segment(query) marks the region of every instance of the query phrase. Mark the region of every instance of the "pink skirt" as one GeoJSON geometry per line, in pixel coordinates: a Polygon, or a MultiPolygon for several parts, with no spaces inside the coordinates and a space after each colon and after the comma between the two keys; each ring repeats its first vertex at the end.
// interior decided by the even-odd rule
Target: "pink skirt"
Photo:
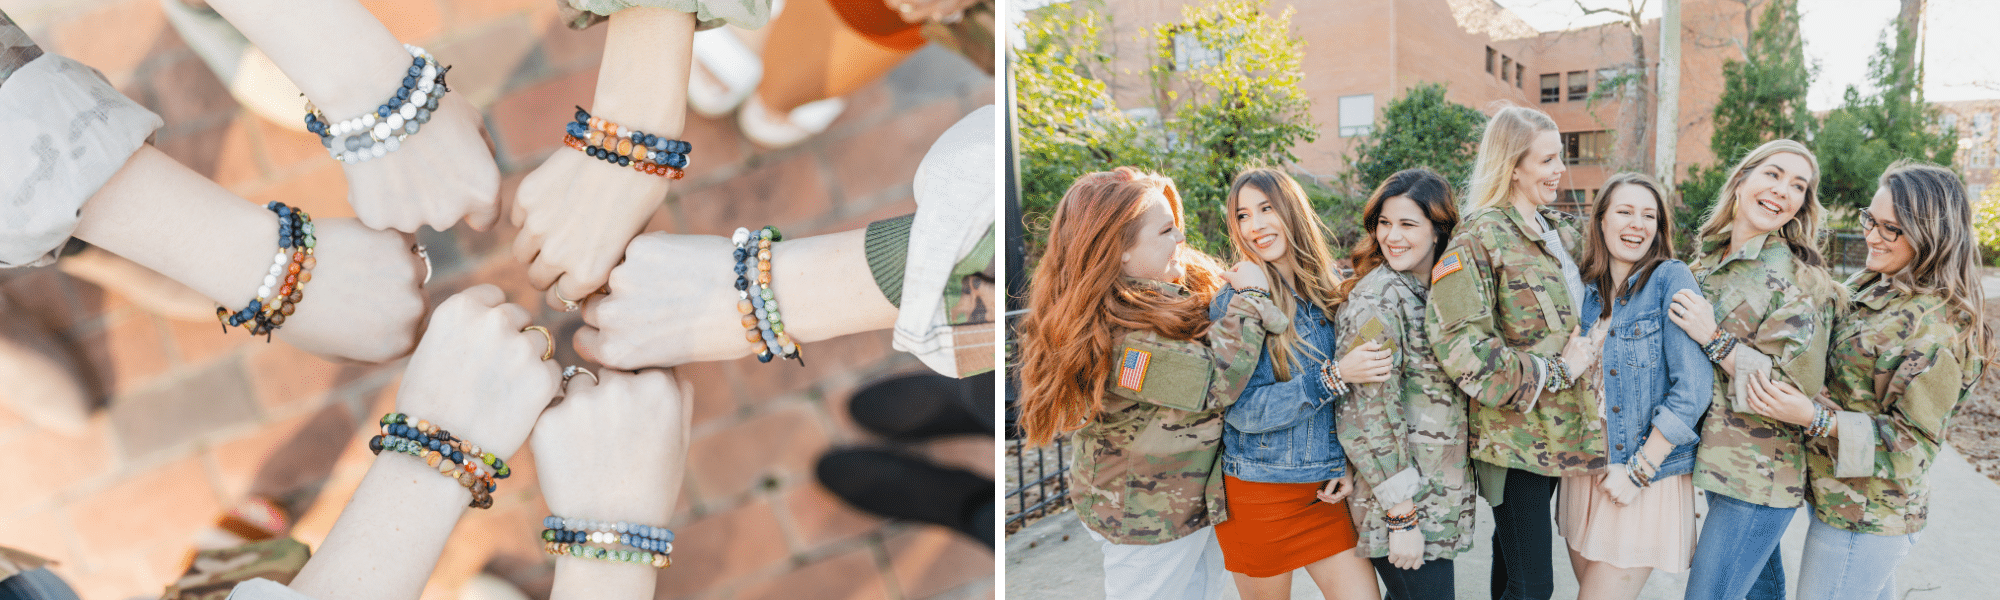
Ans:
{"type": "Polygon", "coordinates": [[[1618,506],[1601,486],[1606,474],[1561,477],[1557,507],[1558,531],[1570,548],[1586,558],[1621,568],[1647,567],[1671,573],[1682,573],[1689,569],[1696,539],[1694,486],[1688,473],[1653,482],[1628,506],[1618,506]]]}

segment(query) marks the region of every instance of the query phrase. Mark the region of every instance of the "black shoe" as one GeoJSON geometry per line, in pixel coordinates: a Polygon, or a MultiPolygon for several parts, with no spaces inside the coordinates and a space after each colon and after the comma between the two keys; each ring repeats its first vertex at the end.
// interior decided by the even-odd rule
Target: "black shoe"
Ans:
{"type": "Polygon", "coordinates": [[[817,477],[824,487],[857,509],[881,516],[947,526],[992,548],[995,539],[994,524],[993,481],[971,472],[940,466],[920,458],[880,449],[842,449],[828,452],[819,459],[816,468],[817,477]]]}
{"type": "Polygon", "coordinates": [[[892,440],[909,441],[956,434],[991,433],[991,419],[980,419],[970,407],[981,406],[990,413],[992,378],[978,378],[961,380],[935,374],[925,373],[894,378],[872,384],[855,393],[849,404],[849,411],[857,423],[865,429],[892,440]],[[984,395],[974,389],[983,380],[984,395]]]}

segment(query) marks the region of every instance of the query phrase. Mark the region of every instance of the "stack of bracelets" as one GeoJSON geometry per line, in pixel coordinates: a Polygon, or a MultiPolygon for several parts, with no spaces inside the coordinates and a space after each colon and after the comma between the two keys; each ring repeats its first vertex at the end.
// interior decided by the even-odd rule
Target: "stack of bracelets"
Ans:
{"type": "Polygon", "coordinates": [[[1418,511],[1412,509],[1408,514],[1400,516],[1384,513],[1384,522],[1391,531],[1404,531],[1416,529],[1418,525],[1418,511]]]}
{"type": "Polygon", "coordinates": [[[1548,392],[1554,393],[1563,391],[1572,387],[1573,376],[1569,371],[1567,364],[1558,356],[1557,358],[1544,361],[1549,365],[1549,380],[1543,389],[1548,392]]]}
{"type": "Polygon", "coordinates": [[[316,242],[312,220],[303,210],[294,209],[282,203],[273,201],[265,207],[278,215],[278,248],[269,271],[256,292],[256,297],[243,308],[233,312],[218,306],[216,313],[225,333],[232,326],[240,326],[250,330],[253,335],[265,335],[268,343],[270,334],[281,327],[303,299],[304,284],[311,280],[311,272],[316,264],[314,253],[316,242]]]}
{"type": "Polygon", "coordinates": [[[400,88],[373,111],[335,124],[308,102],[305,120],[308,131],[319,135],[331,155],[344,163],[352,164],[384,156],[399,149],[403,139],[418,132],[422,124],[428,123],[440,100],[449,89],[445,84],[445,76],[450,67],[440,67],[435,59],[420,47],[403,44],[413,59],[400,88]]]}
{"type": "Polygon", "coordinates": [[[565,145],[594,157],[622,167],[630,167],[642,172],[677,180],[684,177],[691,145],[687,141],[673,140],[627,128],[604,119],[590,116],[584,109],[578,106],[574,121],[566,124],[565,145]]]}
{"type": "Polygon", "coordinates": [[[1730,355],[1738,344],[1738,339],[1734,335],[1717,328],[1709,342],[1703,345],[1701,349],[1711,362],[1719,363],[1730,355]]]}
{"type": "Polygon", "coordinates": [[[377,455],[385,449],[418,457],[447,477],[456,481],[472,492],[472,499],[468,506],[475,508],[491,508],[492,494],[496,489],[495,480],[510,477],[511,470],[502,459],[452,435],[427,421],[419,420],[413,423],[403,413],[389,413],[380,420],[382,434],[371,438],[368,448],[377,455]]]}
{"type": "Polygon", "coordinates": [[[1823,437],[1830,433],[1835,421],[1835,412],[1815,403],[1815,414],[1813,419],[1806,429],[1805,434],[1810,437],[1823,437]]]}
{"type": "Polygon", "coordinates": [[[621,522],[614,522],[560,517],[552,515],[545,518],[543,536],[545,553],[556,556],[569,556],[644,565],[659,568],[671,567],[674,533],[666,528],[621,522]],[[621,544],[632,549],[627,550],[588,545],[589,544],[621,544]]]}
{"type": "Polygon", "coordinates": [[[1649,487],[1651,480],[1657,472],[1658,467],[1645,458],[1643,449],[1634,452],[1627,462],[1628,469],[1627,474],[1629,479],[1636,487],[1643,488],[1649,487]]]}
{"type": "Polygon", "coordinates": [[[788,335],[770,284],[772,279],[771,264],[772,243],[782,240],[782,234],[773,227],[767,226],[753,232],[739,227],[733,234],[736,279],[734,284],[739,293],[737,308],[746,331],[746,340],[753,345],[753,350],[760,362],[768,362],[775,357],[797,359],[802,367],[804,362],[798,346],[788,335]],[[754,287],[749,272],[754,257],[756,271],[754,287]]]}

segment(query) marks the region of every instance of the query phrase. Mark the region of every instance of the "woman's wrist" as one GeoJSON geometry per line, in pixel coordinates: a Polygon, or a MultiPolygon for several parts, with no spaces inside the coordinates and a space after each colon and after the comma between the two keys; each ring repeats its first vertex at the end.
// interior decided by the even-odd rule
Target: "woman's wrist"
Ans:
{"type": "Polygon", "coordinates": [[[677,140],[685,128],[685,95],[692,57],[692,43],[695,24],[694,15],[662,8],[640,6],[618,11],[609,19],[606,42],[591,112],[634,129],[677,140]]]}

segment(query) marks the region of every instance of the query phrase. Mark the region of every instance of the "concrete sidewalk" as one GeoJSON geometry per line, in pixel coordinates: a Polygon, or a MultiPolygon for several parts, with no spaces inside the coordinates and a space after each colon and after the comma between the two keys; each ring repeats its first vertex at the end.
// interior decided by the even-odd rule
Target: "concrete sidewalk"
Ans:
{"type": "MultiPolygon", "coordinates": [[[[1948,447],[1931,471],[1933,486],[1930,524],[1896,574],[1897,598],[1911,600],[1977,598],[2000,596],[2000,511],[2000,485],[1976,472],[1957,450],[1948,447]]],[[[1102,598],[1103,575],[1099,548],[1073,513],[1063,513],[1042,520],[1008,538],[1005,559],[1005,598],[1022,600],[1102,598]]],[[[1491,537],[1493,528],[1492,514],[1482,501],[1478,510],[1478,543],[1457,559],[1457,598],[1486,598],[1492,559],[1491,537]]],[[[1795,589],[1809,513],[1801,510],[1782,541],[1788,585],[1795,589]]],[[[1575,598],[1578,592],[1561,536],[1555,536],[1552,551],[1556,583],[1554,598],[1575,598]]],[[[1682,599],[1687,574],[1654,573],[1640,597],[1649,600],[1682,599]]],[[[1304,574],[1295,572],[1292,598],[1319,599],[1317,589],[1304,574]]],[[[1232,586],[1223,597],[1234,600],[1239,597],[1232,586]]]]}

